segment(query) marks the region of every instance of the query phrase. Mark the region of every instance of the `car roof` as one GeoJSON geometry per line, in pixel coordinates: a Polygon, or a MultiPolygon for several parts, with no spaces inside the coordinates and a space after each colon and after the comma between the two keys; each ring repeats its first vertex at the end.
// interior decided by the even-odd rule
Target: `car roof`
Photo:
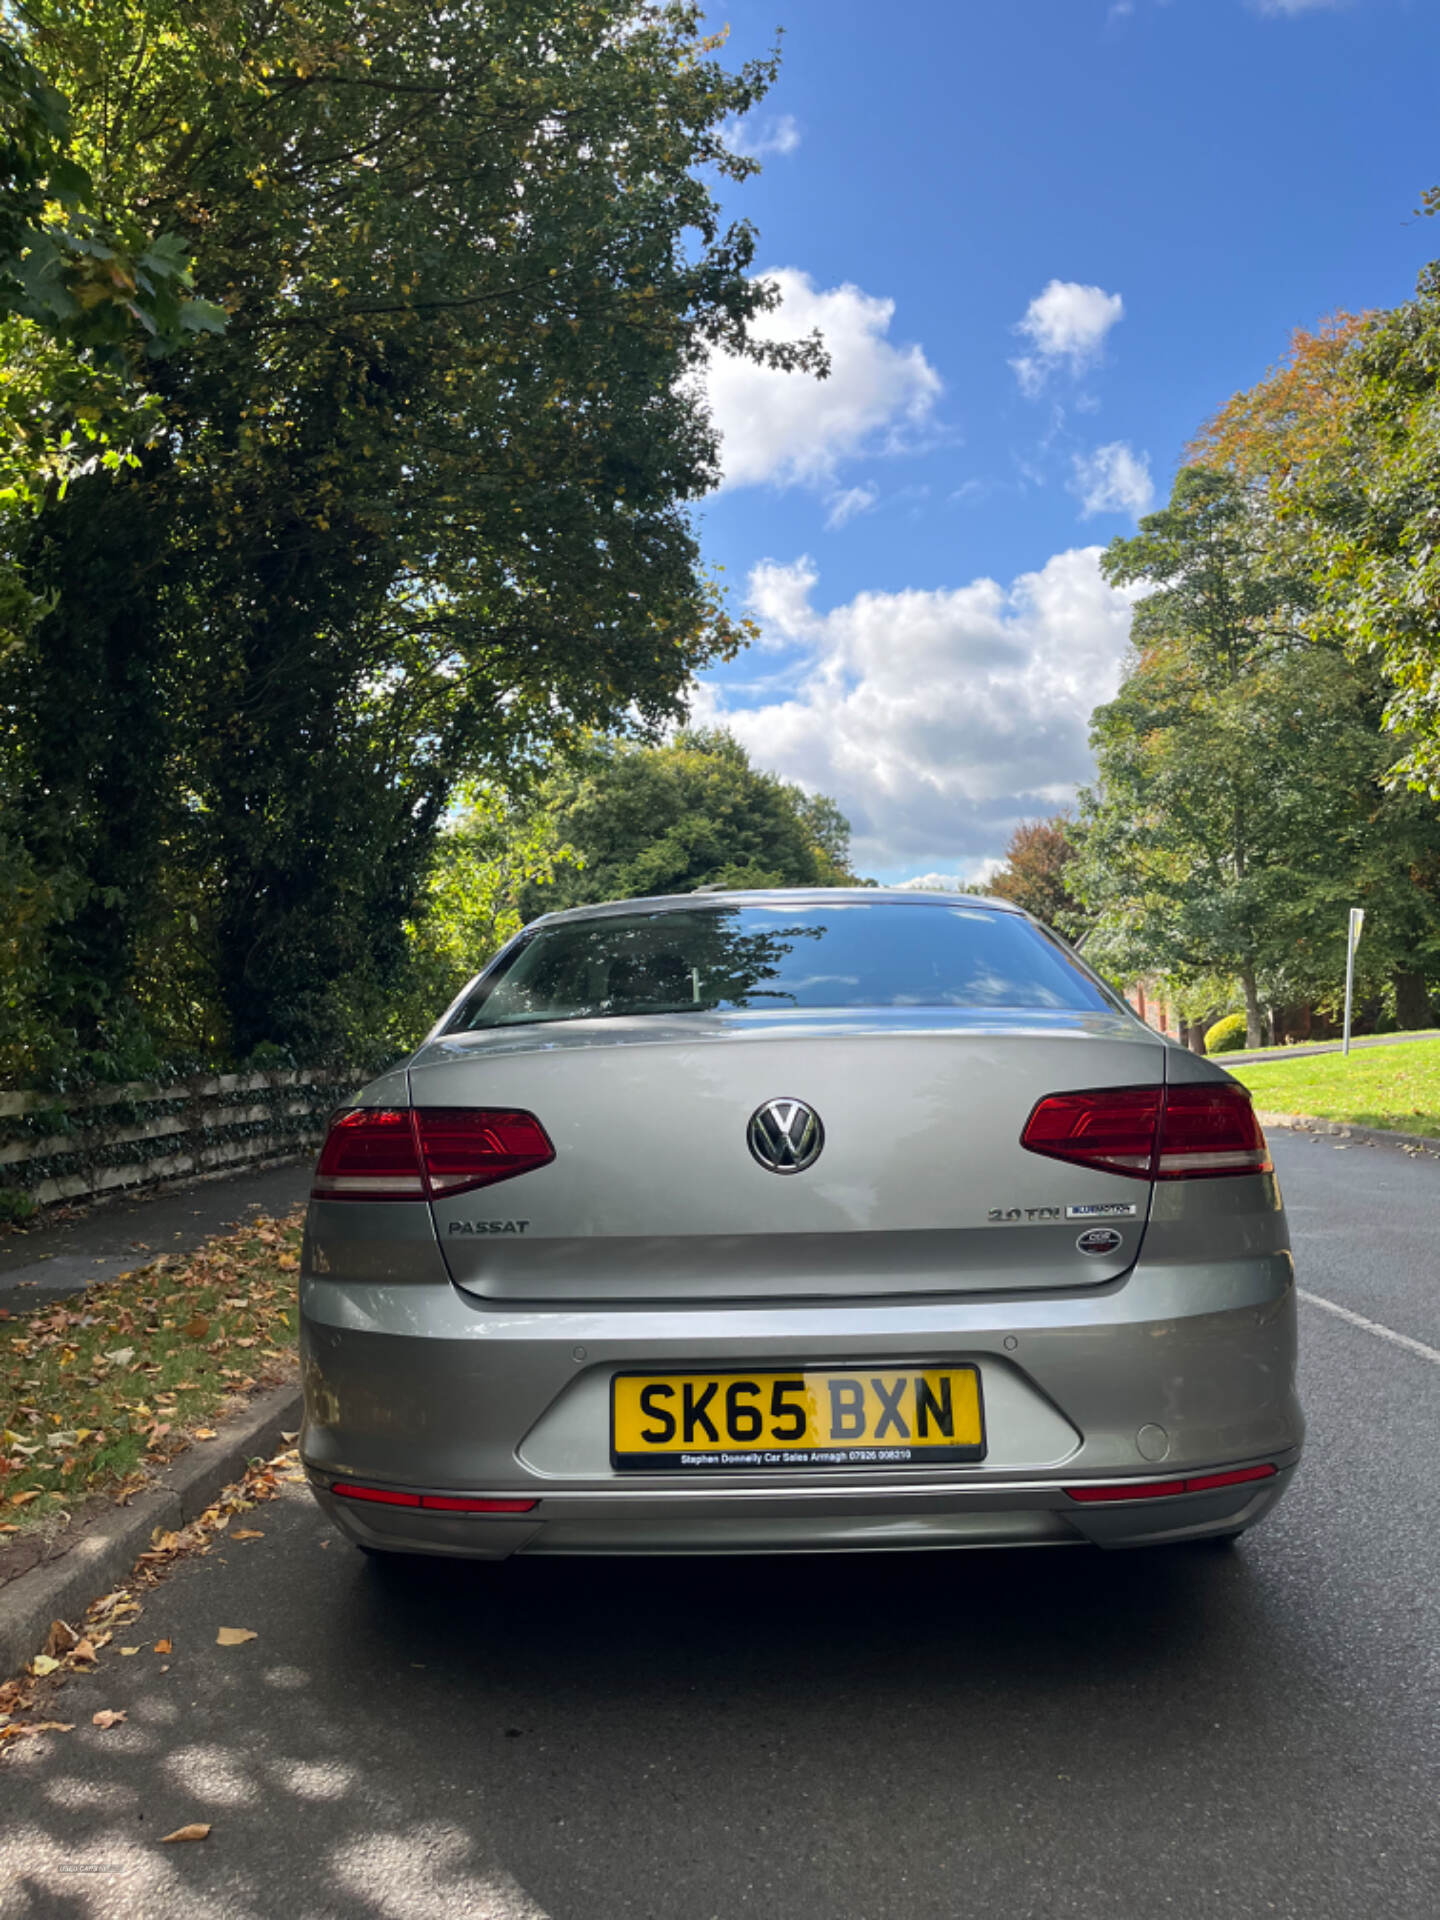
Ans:
{"type": "Polygon", "coordinates": [[[788,906],[821,905],[830,902],[967,907],[1016,914],[1024,918],[1023,910],[1002,899],[944,891],[875,887],[813,888],[707,889],[680,894],[641,897],[587,905],[545,915],[530,924],[537,926],[565,923],[593,917],[605,917],[638,912],[659,912],[706,906],[788,906]]]}

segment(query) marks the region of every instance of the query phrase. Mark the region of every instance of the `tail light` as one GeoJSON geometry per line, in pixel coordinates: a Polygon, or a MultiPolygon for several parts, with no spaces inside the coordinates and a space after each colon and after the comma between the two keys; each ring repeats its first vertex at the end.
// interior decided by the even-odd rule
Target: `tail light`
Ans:
{"type": "Polygon", "coordinates": [[[512,1178],[553,1161],[556,1150],[536,1116],[520,1110],[455,1108],[358,1108],[339,1112],[332,1119],[312,1185],[311,1198],[375,1201],[443,1198],[512,1178]]]}
{"type": "Polygon", "coordinates": [[[1031,1113],[1020,1140],[1027,1150],[1085,1167],[1145,1179],[1168,1180],[1271,1171],[1272,1163],[1248,1093],[1237,1085],[1221,1082],[1159,1087],[1110,1088],[1053,1095],[1041,1100],[1031,1113]]]}

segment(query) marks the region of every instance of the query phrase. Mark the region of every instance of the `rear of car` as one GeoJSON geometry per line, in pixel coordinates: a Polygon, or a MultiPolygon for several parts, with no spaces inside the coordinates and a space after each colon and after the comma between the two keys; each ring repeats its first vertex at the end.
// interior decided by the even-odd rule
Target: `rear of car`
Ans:
{"type": "Polygon", "coordinates": [[[302,1273],[303,1455],[317,1497],[351,1538],[373,1549],[464,1554],[776,1551],[1009,1544],[1129,1544],[1237,1533],[1274,1505],[1299,1458],[1293,1275],[1280,1196],[1247,1095],[1225,1073],[1152,1033],[1057,940],[1004,903],[868,889],[638,900],[541,920],[496,957],[408,1064],[372,1084],[334,1122],[316,1175],[302,1273]]]}

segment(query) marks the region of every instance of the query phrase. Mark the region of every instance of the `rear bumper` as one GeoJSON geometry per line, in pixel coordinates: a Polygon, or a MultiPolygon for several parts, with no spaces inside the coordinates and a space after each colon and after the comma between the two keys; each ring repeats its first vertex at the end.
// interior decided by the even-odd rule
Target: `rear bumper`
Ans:
{"type": "Polygon", "coordinates": [[[310,1472],[311,1486],[321,1506],[348,1538],[373,1550],[491,1559],[539,1555],[706,1555],[1084,1545],[1119,1548],[1199,1539],[1251,1526],[1276,1504],[1292,1476],[1296,1455],[1270,1478],[1214,1492],[1083,1507],[1054,1484],[917,1488],[891,1485],[864,1489],[813,1489],[798,1494],[734,1493],[688,1488],[666,1497],[615,1492],[546,1495],[531,1515],[502,1518],[437,1514],[336,1498],[327,1476],[310,1472]]]}
{"type": "Polygon", "coordinates": [[[302,1280],[301,1352],[307,1409],[300,1450],[318,1499],[349,1537],[375,1548],[494,1558],[525,1554],[764,1552],[1084,1543],[1123,1546],[1230,1531],[1257,1521],[1284,1492],[1304,1436],[1294,1385],[1296,1329],[1293,1275],[1287,1252],[1208,1262],[1141,1263],[1121,1280],[1081,1291],[784,1306],[708,1302],[682,1309],[524,1307],[480,1300],[452,1286],[435,1247],[417,1238],[338,1278],[308,1257],[302,1280]],[[971,1361],[982,1371],[991,1449],[975,1468],[877,1468],[705,1475],[704,1482],[616,1472],[609,1460],[609,1378],[618,1369],[902,1364],[971,1361]],[[1209,1493],[1082,1507],[1063,1491],[1072,1484],[1194,1475],[1263,1463],[1280,1469],[1271,1479],[1209,1493]],[[535,1499],[533,1513],[497,1519],[337,1500],[335,1479],[417,1492],[535,1499]]]}

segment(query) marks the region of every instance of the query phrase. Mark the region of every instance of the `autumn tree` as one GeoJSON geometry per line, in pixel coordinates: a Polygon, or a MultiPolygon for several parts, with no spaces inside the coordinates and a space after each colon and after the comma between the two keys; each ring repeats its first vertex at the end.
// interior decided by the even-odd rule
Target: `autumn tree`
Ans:
{"type": "Polygon", "coordinates": [[[1012,834],[1005,851],[1005,865],[988,881],[987,892],[1008,899],[1067,937],[1074,938],[1085,929],[1088,917],[1083,904],[1070,890],[1071,870],[1076,854],[1072,817],[1063,812],[1049,818],[1021,823],[1012,834]]]}

